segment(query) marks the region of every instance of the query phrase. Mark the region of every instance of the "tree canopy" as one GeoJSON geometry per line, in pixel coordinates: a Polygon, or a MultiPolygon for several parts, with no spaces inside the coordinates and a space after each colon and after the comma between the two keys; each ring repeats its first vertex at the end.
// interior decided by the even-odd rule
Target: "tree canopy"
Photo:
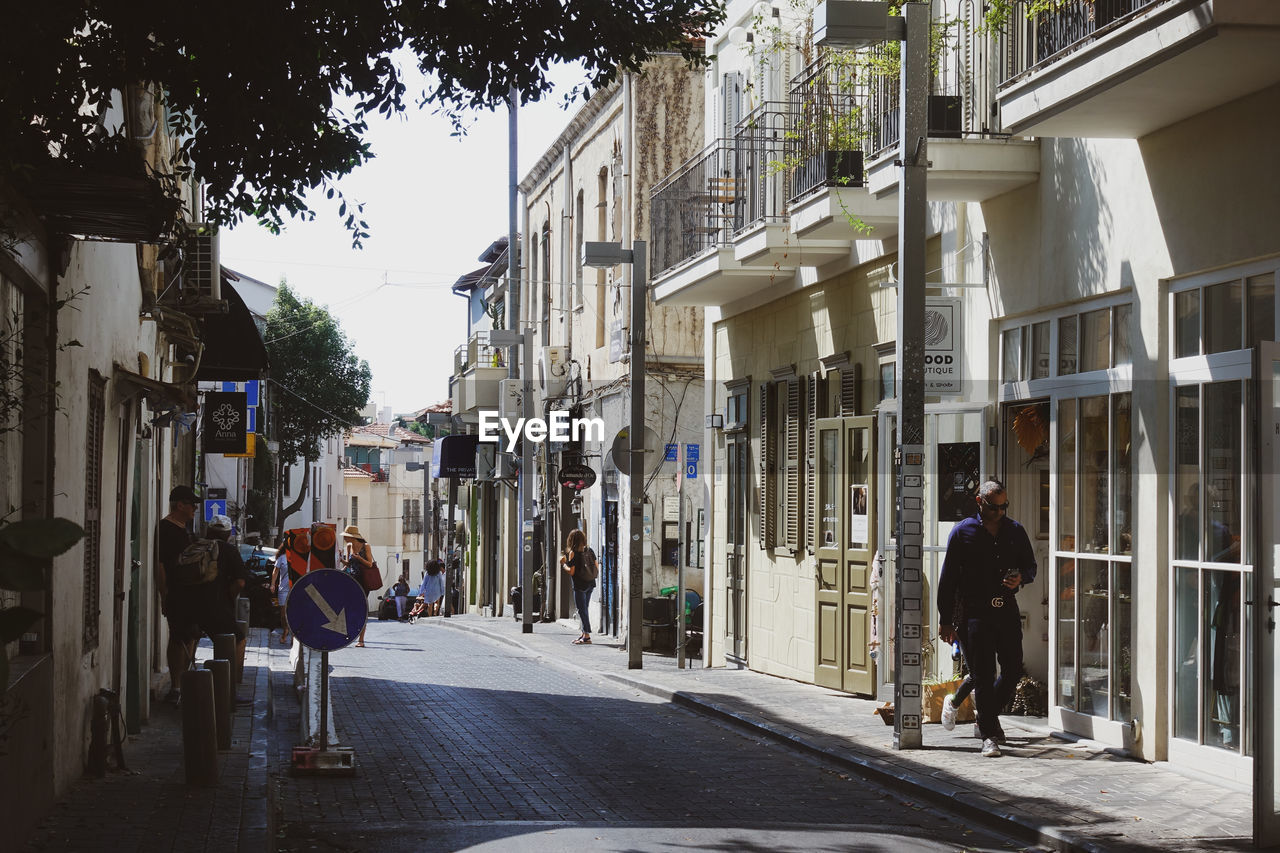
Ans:
{"type": "MultiPolygon", "coordinates": [[[[274,437],[279,443],[279,483],[284,469],[301,458],[308,466],[320,458],[321,442],[361,422],[361,411],[369,399],[372,381],[369,365],[356,356],[343,330],[326,308],[299,298],[283,280],[277,291],[275,302],[267,316],[266,343],[271,363],[272,408],[271,413],[274,437]]],[[[277,503],[277,527],[303,503],[309,476],[304,477],[293,505],[281,508],[282,492],[277,503]]]]}
{"type": "MultiPolygon", "coordinates": [[[[334,182],[373,156],[364,138],[368,115],[397,113],[414,104],[442,110],[457,119],[463,110],[501,106],[514,87],[522,103],[537,100],[549,91],[548,66],[558,62],[582,62],[591,86],[602,86],[620,69],[637,69],[656,52],[676,50],[695,62],[703,59],[700,41],[724,17],[721,0],[439,0],[330,0],[319,4],[292,0],[228,0],[208,7],[158,0],[79,0],[28,5],[0,28],[0,49],[7,71],[0,75],[0,177],[20,179],[52,157],[79,164],[101,163],[103,153],[129,149],[128,129],[102,127],[100,119],[116,91],[143,84],[163,93],[165,121],[181,143],[167,175],[191,174],[205,183],[209,220],[225,226],[251,217],[276,230],[288,216],[315,217],[303,196],[311,189],[339,195],[334,182]],[[431,82],[428,92],[407,93],[396,62],[415,61],[431,82]]],[[[366,234],[358,209],[339,198],[339,212],[357,245],[366,234]]]]}

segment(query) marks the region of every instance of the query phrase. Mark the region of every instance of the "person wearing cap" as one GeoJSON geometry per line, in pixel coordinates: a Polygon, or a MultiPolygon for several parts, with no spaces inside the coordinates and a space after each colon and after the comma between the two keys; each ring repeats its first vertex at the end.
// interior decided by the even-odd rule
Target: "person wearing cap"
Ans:
{"type": "MultiPolygon", "coordinates": [[[[341,560],[344,567],[349,571],[359,572],[365,568],[373,564],[374,560],[371,547],[360,532],[358,526],[353,524],[347,526],[343,533],[345,548],[341,560]]],[[[356,646],[365,647],[365,632],[367,625],[367,618],[361,629],[356,646]]]]}
{"type": "Polygon", "coordinates": [[[189,666],[194,654],[194,638],[189,636],[191,626],[190,597],[185,590],[169,589],[168,574],[176,568],[178,559],[192,539],[190,528],[201,499],[189,486],[180,485],[173,488],[169,496],[169,512],[159,523],[157,528],[154,579],[161,603],[161,610],[168,622],[169,636],[166,654],[170,670],[171,688],[165,701],[176,702],[180,699],[180,676],[189,666]]]}

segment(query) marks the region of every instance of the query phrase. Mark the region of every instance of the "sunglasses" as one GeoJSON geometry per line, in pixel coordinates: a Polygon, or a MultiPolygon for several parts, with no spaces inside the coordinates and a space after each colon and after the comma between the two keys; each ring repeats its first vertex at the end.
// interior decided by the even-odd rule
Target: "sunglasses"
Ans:
{"type": "Polygon", "coordinates": [[[1007,500],[1005,503],[1000,504],[996,504],[988,502],[983,502],[983,507],[995,511],[1008,511],[1010,504],[1007,500]]]}

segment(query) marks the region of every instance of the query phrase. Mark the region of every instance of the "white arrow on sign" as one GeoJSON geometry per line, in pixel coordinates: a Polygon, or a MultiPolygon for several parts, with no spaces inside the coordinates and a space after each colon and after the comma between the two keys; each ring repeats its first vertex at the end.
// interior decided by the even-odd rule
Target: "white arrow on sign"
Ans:
{"type": "Polygon", "coordinates": [[[345,611],[338,611],[337,614],[316,588],[313,583],[305,588],[307,593],[329,621],[321,626],[345,637],[347,633],[345,611]]]}

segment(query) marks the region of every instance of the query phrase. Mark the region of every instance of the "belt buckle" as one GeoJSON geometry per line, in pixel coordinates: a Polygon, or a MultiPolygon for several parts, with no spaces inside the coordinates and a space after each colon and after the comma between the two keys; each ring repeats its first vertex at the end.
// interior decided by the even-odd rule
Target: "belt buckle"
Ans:
{"type": "Polygon", "coordinates": [[[991,606],[994,608],[1000,608],[1004,607],[1005,603],[1003,596],[996,596],[991,599],[991,606]]]}

